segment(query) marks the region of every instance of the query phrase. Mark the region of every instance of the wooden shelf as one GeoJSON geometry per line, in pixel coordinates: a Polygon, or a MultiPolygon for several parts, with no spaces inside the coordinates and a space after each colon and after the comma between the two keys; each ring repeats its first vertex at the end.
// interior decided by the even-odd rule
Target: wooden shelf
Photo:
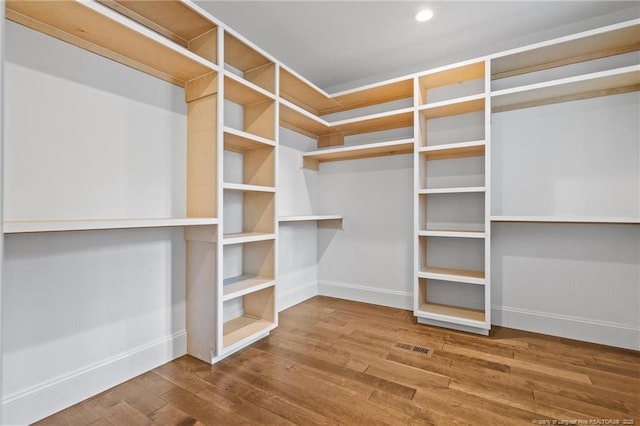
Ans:
{"type": "Polygon", "coordinates": [[[161,218],[157,219],[98,219],[76,220],[40,220],[8,221],[4,222],[3,227],[4,234],[46,232],[53,232],[95,230],[124,229],[167,227],[193,226],[208,225],[218,225],[218,219],[212,218],[161,218]]]}
{"type": "Polygon", "coordinates": [[[413,153],[414,145],[413,139],[402,140],[376,143],[336,148],[332,148],[303,153],[303,163],[305,167],[317,170],[317,163],[368,158],[413,153]]]}
{"type": "Polygon", "coordinates": [[[418,236],[433,237],[441,237],[464,238],[485,238],[486,234],[482,231],[466,231],[444,230],[422,230],[418,232],[418,236]]]}
{"type": "Polygon", "coordinates": [[[477,327],[480,326],[484,326],[485,318],[485,314],[483,311],[448,305],[425,302],[419,308],[417,314],[426,318],[463,324],[477,327]]]}
{"type": "Polygon", "coordinates": [[[108,8],[96,3],[72,0],[61,2],[31,1],[6,1],[6,17],[13,21],[141,71],[177,85],[184,87],[186,82],[217,70],[217,66],[149,29],[108,8]]]}
{"type": "Polygon", "coordinates": [[[535,84],[491,92],[492,112],[500,112],[549,104],[616,94],[640,90],[640,64],[621,68],[561,79],[535,84]]]}
{"type": "Polygon", "coordinates": [[[234,299],[275,285],[275,282],[273,278],[262,277],[258,276],[249,276],[244,275],[225,279],[223,285],[223,301],[234,299]]]}
{"type": "Polygon", "coordinates": [[[236,69],[245,72],[262,67],[266,65],[273,64],[271,60],[227,31],[225,31],[224,38],[224,61],[236,69]]]}
{"type": "Polygon", "coordinates": [[[245,192],[260,192],[275,193],[275,187],[256,185],[252,185],[232,183],[223,183],[223,190],[229,190],[245,192]]]}
{"type": "Polygon", "coordinates": [[[333,133],[337,133],[337,130],[331,129],[328,123],[320,118],[292,103],[281,99],[279,105],[280,125],[286,128],[313,138],[333,133]]]}
{"type": "Polygon", "coordinates": [[[422,147],[419,148],[418,152],[426,158],[426,160],[440,160],[457,158],[461,158],[485,155],[485,140],[480,141],[475,141],[456,143],[438,145],[422,147]]]}
{"type": "Polygon", "coordinates": [[[231,128],[225,126],[223,129],[224,143],[224,149],[227,150],[237,152],[242,152],[249,149],[253,149],[269,147],[275,147],[275,142],[268,139],[239,130],[231,128]]]}
{"type": "Polygon", "coordinates": [[[272,321],[270,321],[245,315],[225,322],[223,326],[223,347],[226,349],[237,344],[242,345],[242,342],[246,340],[250,340],[256,336],[267,332],[272,329],[275,325],[272,321]]]}
{"type": "Polygon", "coordinates": [[[491,216],[491,222],[508,222],[531,223],[583,224],[640,224],[640,217],[586,217],[582,216],[578,217],[560,216],[491,216]]]}
{"type": "Polygon", "coordinates": [[[192,42],[207,33],[217,29],[217,25],[197,11],[193,5],[188,2],[174,0],[170,1],[154,2],[134,0],[97,0],[101,3],[170,39],[186,47],[192,42]]]}
{"type": "Polygon", "coordinates": [[[418,191],[418,194],[424,195],[433,194],[441,194],[464,193],[474,193],[485,192],[487,188],[483,187],[460,187],[446,188],[442,188],[422,189],[418,191]]]}
{"type": "Polygon", "coordinates": [[[413,108],[405,108],[403,109],[386,112],[333,122],[328,123],[330,127],[345,135],[350,135],[374,132],[406,127],[413,127],[414,121],[414,112],[413,108]]]}
{"type": "Polygon", "coordinates": [[[450,268],[428,267],[423,267],[418,273],[418,277],[422,278],[457,282],[483,285],[486,283],[485,278],[485,273],[482,271],[478,271],[450,268]]]}
{"type": "Polygon", "coordinates": [[[235,103],[243,106],[247,106],[267,101],[272,101],[274,100],[273,96],[267,91],[231,73],[224,71],[224,97],[229,100],[235,103]]]}
{"type": "Polygon", "coordinates": [[[596,59],[638,50],[640,43],[640,20],[635,20],[540,43],[530,46],[504,52],[494,57],[491,64],[492,74],[492,79],[499,79],[596,59]]]}
{"type": "Polygon", "coordinates": [[[413,78],[405,77],[396,79],[390,80],[350,90],[340,92],[332,94],[331,98],[340,105],[339,106],[324,108],[320,109],[320,115],[330,114],[332,113],[355,109],[364,107],[413,97],[413,78]]]}
{"type": "Polygon", "coordinates": [[[419,107],[419,111],[424,118],[429,119],[462,114],[473,112],[483,111],[485,104],[485,98],[484,94],[476,94],[478,95],[473,95],[440,102],[436,102],[419,107]]]}
{"type": "Polygon", "coordinates": [[[484,77],[485,71],[485,61],[480,61],[462,65],[463,66],[457,65],[453,67],[447,67],[434,70],[422,74],[417,77],[422,91],[433,88],[446,86],[458,83],[480,79],[484,77]]]}
{"type": "Polygon", "coordinates": [[[317,116],[321,115],[321,111],[328,110],[339,106],[338,102],[330,98],[329,95],[322,91],[293,72],[281,66],[280,71],[280,97],[293,104],[317,116]]]}
{"type": "Polygon", "coordinates": [[[339,215],[302,215],[298,216],[280,216],[278,219],[279,222],[291,222],[312,221],[338,220],[343,220],[343,217],[339,215]]]}
{"type": "Polygon", "coordinates": [[[247,243],[271,240],[275,239],[275,234],[271,233],[249,232],[245,232],[242,233],[225,234],[223,238],[223,244],[226,245],[247,243]]]}

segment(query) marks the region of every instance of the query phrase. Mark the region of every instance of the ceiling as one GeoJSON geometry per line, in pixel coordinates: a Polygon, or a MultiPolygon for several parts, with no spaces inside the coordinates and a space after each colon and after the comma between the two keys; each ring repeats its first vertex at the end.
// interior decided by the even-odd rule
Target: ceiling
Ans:
{"type": "Polygon", "coordinates": [[[640,16],[640,1],[356,1],[232,1],[196,0],[197,4],[230,27],[320,87],[331,92],[402,75],[519,46],[640,16]],[[414,21],[415,13],[426,6],[435,12],[434,18],[425,24],[414,21]]]}

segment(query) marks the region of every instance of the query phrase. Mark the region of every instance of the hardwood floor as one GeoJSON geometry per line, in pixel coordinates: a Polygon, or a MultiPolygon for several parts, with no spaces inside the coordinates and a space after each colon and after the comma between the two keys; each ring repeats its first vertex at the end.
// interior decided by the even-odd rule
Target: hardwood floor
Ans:
{"type": "Polygon", "coordinates": [[[41,421],[39,425],[244,425],[327,424],[355,425],[544,424],[640,424],[640,353],[554,337],[495,327],[489,338],[416,324],[411,312],[319,296],[281,312],[279,327],[267,338],[213,367],[186,355],[41,421]],[[413,351],[413,345],[427,348],[427,353],[413,351]]]}

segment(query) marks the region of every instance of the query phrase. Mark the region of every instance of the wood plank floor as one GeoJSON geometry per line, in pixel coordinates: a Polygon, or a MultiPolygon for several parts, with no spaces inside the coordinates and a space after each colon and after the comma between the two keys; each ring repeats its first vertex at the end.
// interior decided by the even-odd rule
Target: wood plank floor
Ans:
{"type": "Polygon", "coordinates": [[[279,326],[270,336],[215,366],[184,356],[41,421],[39,425],[284,425],[288,424],[377,425],[432,425],[467,424],[482,425],[541,424],[597,424],[640,424],[640,353],[576,341],[496,327],[489,338],[416,324],[411,312],[319,296],[281,312],[279,326]],[[415,352],[413,346],[427,347],[429,353],[415,352]]]}

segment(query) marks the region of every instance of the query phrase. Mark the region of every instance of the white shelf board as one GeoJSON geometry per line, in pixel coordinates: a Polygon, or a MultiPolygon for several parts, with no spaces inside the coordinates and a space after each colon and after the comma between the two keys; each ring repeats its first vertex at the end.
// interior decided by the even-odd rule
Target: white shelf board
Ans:
{"type": "Polygon", "coordinates": [[[423,267],[418,273],[418,277],[422,278],[456,282],[472,284],[485,285],[486,283],[484,271],[478,271],[450,268],[428,267],[423,267]]]}
{"type": "Polygon", "coordinates": [[[418,317],[430,319],[464,325],[471,327],[487,328],[485,321],[485,313],[482,311],[448,305],[438,304],[426,302],[421,305],[416,313],[418,317]]]}
{"type": "Polygon", "coordinates": [[[463,238],[485,238],[486,235],[485,232],[479,231],[466,231],[444,230],[422,230],[418,232],[419,236],[444,237],[463,238]]]}
{"type": "Polygon", "coordinates": [[[248,149],[271,147],[275,147],[275,142],[266,138],[262,137],[240,130],[225,126],[223,129],[223,133],[225,149],[238,151],[242,151],[248,149]]]}
{"type": "Polygon", "coordinates": [[[247,232],[243,233],[225,234],[223,238],[223,245],[237,244],[255,242],[262,241],[271,240],[275,239],[275,234],[271,233],[247,232]]]}
{"type": "Polygon", "coordinates": [[[256,335],[263,334],[272,329],[276,325],[272,322],[264,319],[254,318],[247,316],[241,316],[228,321],[223,324],[223,346],[225,350],[229,350],[233,346],[241,346],[245,341],[254,339],[256,335]]]}
{"type": "Polygon", "coordinates": [[[492,111],[497,112],[514,109],[531,107],[550,103],[554,103],[624,92],[639,89],[640,81],[640,64],[625,67],[555,80],[523,86],[495,91],[491,93],[492,111]]]}
{"type": "Polygon", "coordinates": [[[485,153],[485,140],[480,140],[478,141],[472,141],[446,144],[422,147],[418,148],[418,152],[423,155],[428,160],[435,160],[455,158],[460,158],[476,156],[483,156],[485,153]]]}
{"type": "Polygon", "coordinates": [[[25,233],[75,231],[90,230],[128,229],[135,228],[172,227],[189,226],[212,225],[218,225],[218,218],[154,218],[150,219],[97,219],[75,220],[35,220],[5,221],[3,225],[4,234],[25,233]]]}
{"type": "Polygon", "coordinates": [[[481,193],[486,191],[486,187],[482,186],[483,187],[462,187],[444,188],[440,188],[422,189],[417,192],[420,194],[438,194],[461,193],[481,193]]]}
{"type": "Polygon", "coordinates": [[[344,218],[339,215],[301,215],[297,216],[280,216],[278,219],[279,222],[292,222],[313,221],[336,220],[341,220],[344,218]]]}
{"type": "Polygon", "coordinates": [[[594,224],[640,224],[640,217],[597,217],[575,216],[491,216],[490,220],[493,222],[509,222],[532,223],[557,223],[594,224]]]}
{"type": "Polygon", "coordinates": [[[258,185],[253,185],[233,183],[223,183],[223,190],[229,190],[247,192],[275,192],[275,187],[264,186],[258,185]]]}
{"type": "Polygon", "coordinates": [[[250,276],[242,275],[239,276],[228,278],[223,281],[223,296],[222,300],[225,301],[240,297],[275,285],[274,279],[260,276],[250,276]]]}

